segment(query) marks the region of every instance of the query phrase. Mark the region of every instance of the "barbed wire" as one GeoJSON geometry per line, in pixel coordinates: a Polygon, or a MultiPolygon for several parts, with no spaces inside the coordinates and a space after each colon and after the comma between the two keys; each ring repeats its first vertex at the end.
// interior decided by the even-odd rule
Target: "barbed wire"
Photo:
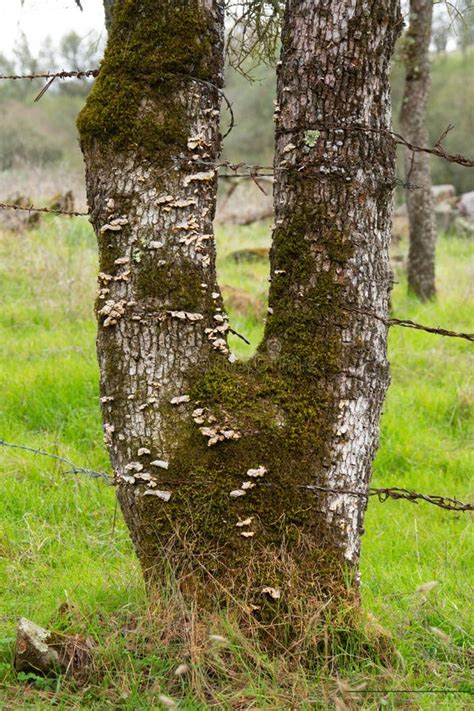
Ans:
{"type": "Polygon", "coordinates": [[[59,215],[64,215],[72,217],[89,216],[89,212],[84,212],[70,211],[58,209],[49,208],[45,207],[25,206],[18,205],[13,203],[0,203],[0,209],[9,209],[19,211],[37,212],[42,213],[47,213],[59,215]]]}
{"type": "Polygon", "coordinates": [[[324,131],[361,132],[374,133],[392,137],[396,144],[404,146],[414,153],[421,152],[429,154],[443,159],[449,162],[458,164],[464,167],[474,167],[474,160],[461,154],[452,154],[447,151],[442,144],[449,132],[454,128],[452,124],[448,124],[435,143],[433,147],[421,146],[412,143],[400,134],[389,129],[377,128],[362,124],[357,123],[349,124],[341,123],[332,125],[324,125],[320,124],[309,127],[280,129],[276,130],[276,135],[294,134],[302,131],[306,132],[308,128],[319,132],[324,131]]]}
{"type": "MultiPolygon", "coordinates": [[[[366,499],[376,496],[382,504],[389,499],[409,501],[416,504],[420,500],[450,511],[466,512],[474,511],[474,504],[463,502],[457,499],[440,495],[424,494],[403,488],[398,487],[370,488],[365,493],[351,489],[327,487],[313,484],[302,486],[298,484],[298,488],[337,495],[346,495],[366,499]]],[[[109,484],[115,483],[115,479],[107,474],[76,465],[67,458],[40,450],[32,447],[10,442],[0,439],[0,446],[21,450],[55,460],[68,465],[71,469],[69,473],[80,473],[96,479],[99,478],[104,480],[109,484]]],[[[180,482],[165,482],[175,484],[180,482]]]]}
{"type": "Polygon", "coordinates": [[[83,474],[95,479],[101,479],[105,481],[109,484],[113,484],[113,477],[112,477],[104,472],[100,472],[83,467],[75,464],[67,458],[48,452],[28,446],[20,444],[8,442],[0,438],[0,446],[21,450],[52,459],[59,462],[67,465],[72,468],[66,473],[79,474],[77,473],[83,474]]]}
{"type": "Polygon", "coordinates": [[[316,485],[307,485],[301,488],[339,495],[346,495],[359,498],[368,498],[376,496],[382,504],[389,499],[409,501],[416,504],[421,500],[446,510],[463,512],[474,511],[474,504],[462,502],[454,498],[437,495],[424,494],[407,489],[398,487],[374,488],[369,488],[366,493],[344,488],[338,489],[316,485]]]}
{"type": "MultiPolygon", "coordinates": [[[[58,72],[41,72],[22,75],[0,75],[0,80],[24,80],[47,79],[49,80],[33,101],[38,102],[56,79],[62,80],[71,78],[78,79],[96,78],[100,72],[100,68],[95,69],[70,71],[62,70],[58,72]]],[[[232,105],[224,91],[215,84],[202,78],[183,74],[178,75],[191,81],[194,81],[215,90],[223,100],[229,113],[230,117],[229,127],[222,136],[222,140],[226,138],[231,132],[235,125],[235,118],[232,105]]]]}
{"type": "MultiPolygon", "coordinates": [[[[387,318],[373,312],[347,306],[343,309],[371,317],[376,319],[388,326],[396,326],[423,331],[428,333],[445,337],[458,338],[474,342],[474,333],[459,332],[443,328],[427,326],[409,319],[387,318]]],[[[90,212],[76,212],[50,208],[29,206],[29,207],[5,203],[0,203],[0,209],[8,209],[32,212],[47,213],[58,215],[75,216],[89,216],[90,212]]],[[[231,331],[248,343],[247,339],[231,330],[231,331]]]]}
{"type": "MultiPolygon", "coordinates": [[[[474,167],[474,160],[460,154],[452,154],[447,151],[442,144],[449,132],[453,129],[453,125],[449,124],[432,147],[420,146],[412,143],[400,134],[388,129],[380,129],[360,124],[352,124],[346,125],[342,124],[331,126],[318,126],[316,130],[329,130],[362,131],[373,132],[392,136],[398,144],[404,146],[414,153],[419,152],[427,153],[443,159],[449,162],[458,164],[465,167],[474,167]]],[[[52,72],[41,72],[22,75],[0,75],[0,80],[31,80],[45,78],[50,80],[36,98],[35,101],[39,100],[56,78],[62,79],[73,78],[79,79],[94,78],[99,75],[100,69],[96,69],[52,72]]],[[[189,76],[190,80],[199,81],[216,89],[224,100],[230,112],[231,117],[230,126],[223,138],[230,133],[235,124],[232,106],[222,89],[213,84],[197,77],[189,76]]],[[[292,133],[296,131],[290,128],[283,131],[277,131],[277,133],[292,133]]]]}
{"type": "Polygon", "coordinates": [[[78,79],[93,78],[97,77],[99,73],[99,69],[90,69],[88,70],[81,70],[69,71],[63,70],[56,72],[43,72],[20,75],[0,75],[0,80],[29,80],[31,81],[37,79],[62,79],[73,78],[78,79]]]}
{"type": "Polygon", "coordinates": [[[343,309],[349,311],[372,317],[388,326],[398,326],[423,331],[432,334],[439,335],[444,337],[459,338],[474,342],[474,333],[470,333],[458,332],[442,328],[427,326],[413,321],[409,319],[387,318],[380,315],[374,312],[356,308],[356,307],[345,306],[343,309]]]}

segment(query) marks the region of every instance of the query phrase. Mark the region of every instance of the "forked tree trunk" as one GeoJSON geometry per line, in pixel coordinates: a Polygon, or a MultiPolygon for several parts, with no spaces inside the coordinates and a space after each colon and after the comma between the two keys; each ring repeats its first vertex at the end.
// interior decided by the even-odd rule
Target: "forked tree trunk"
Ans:
{"type": "Polygon", "coordinates": [[[98,81],[79,122],[87,169],[88,198],[99,242],[101,265],[97,310],[99,325],[98,345],[105,433],[116,478],[120,503],[148,581],[159,580],[169,562],[188,596],[200,595],[201,604],[231,599],[263,620],[271,619],[276,604],[305,625],[304,613],[337,588],[344,591],[346,568],[356,573],[366,499],[343,494],[332,495],[316,487],[367,490],[378,434],[379,417],[388,380],[385,325],[362,310],[386,316],[391,278],[388,255],[391,196],[394,179],[394,144],[385,131],[391,127],[388,67],[400,19],[397,0],[362,0],[289,2],[284,23],[278,89],[276,172],[276,226],[273,237],[269,314],[264,339],[250,363],[235,363],[226,345],[227,320],[215,278],[212,220],[215,204],[214,164],[218,150],[216,91],[207,83],[220,84],[222,65],[222,3],[117,0],[107,53],[98,81]],[[192,4],[195,21],[190,29],[188,11],[192,4]],[[367,124],[373,131],[351,129],[354,125],[367,124]],[[181,75],[201,77],[196,83],[181,75]]]}
{"type": "MultiPolygon", "coordinates": [[[[435,281],[435,262],[436,234],[434,222],[434,207],[431,189],[430,155],[420,152],[412,154],[407,148],[405,155],[405,172],[408,180],[414,187],[406,191],[409,227],[408,289],[424,300],[433,298],[436,292],[435,281]]],[[[405,88],[401,107],[400,118],[401,128],[405,138],[416,145],[428,145],[429,139],[426,121],[426,108],[430,85],[430,71],[429,48],[431,37],[433,0],[410,0],[410,21],[405,40],[404,50],[406,71],[405,88]]]]}

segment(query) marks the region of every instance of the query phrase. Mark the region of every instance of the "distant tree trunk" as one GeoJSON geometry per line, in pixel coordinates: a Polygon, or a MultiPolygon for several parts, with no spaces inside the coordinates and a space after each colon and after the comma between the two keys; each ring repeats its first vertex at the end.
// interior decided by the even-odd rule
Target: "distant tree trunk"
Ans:
{"type": "MultiPolygon", "coordinates": [[[[212,228],[216,192],[214,164],[218,150],[216,91],[209,85],[221,82],[223,20],[219,2],[117,2],[107,52],[96,86],[78,122],[87,169],[88,198],[99,243],[98,347],[105,434],[116,478],[120,503],[148,582],[161,581],[169,563],[188,597],[198,596],[201,607],[227,602],[267,623],[285,612],[298,636],[323,599],[347,594],[347,568],[355,581],[366,498],[323,491],[329,487],[367,492],[388,374],[385,325],[369,314],[387,315],[391,279],[388,254],[391,196],[394,179],[394,144],[390,136],[389,63],[399,25],[398,0],[380,0],[375,11],[370,0],[343,0],[335,6],[323,0],[289,1],[284,23],[278,89],[276,169],[276,218],[271,261],[270,307],[263,341],[251,362],[235,363],[226,343],[228,321],[216,282],[212,228]],[[350,129],[353,124],[369,124],[373,131],[350,129]],[[186,81],[182,75],[200,76],[200,82],[186,81]]],[[[284,626],[275,627],[271,638],[288,634],[284,626]]]]}
{"type": "MultiPolygon", "coordinates": [[[[430,156],[425,153],[412,153],[407,149],[405,153],[405,170],[408,181],[416,187],[407,189],[406,195],[409,225],[408,288],[422,300],[434,298],[436,292],[435,279],[435,262],[436,234],[434,222],[434,207],[431,189],[430,156]]],[[[429,141],[426,119],[426,107],[430,86],[430,70],[429,49],[431,34],[433,4],[432,0],[410,0],[410,22],[405,41],[406,81],[400,116],[401,129],[406,139],[417,145],[427,145],[429,141]]]]}
{"type": "Polygon", "coordinates": [[[112,21],[112,9],[114,2],[114,0],[103,0],[105,16],[105,23],[107,31],[109,31],[111,27],[112,21]]]}

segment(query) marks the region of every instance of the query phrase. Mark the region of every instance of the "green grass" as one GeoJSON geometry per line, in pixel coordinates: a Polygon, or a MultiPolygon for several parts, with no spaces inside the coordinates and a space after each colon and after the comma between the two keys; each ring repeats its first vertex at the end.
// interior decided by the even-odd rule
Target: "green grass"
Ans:
{"type": "MultiPolygon", "coordinates": [[[[361,562],[363,606],[373,617],[369,625],[390,635],[396,651],[390,663],[359,657],[360,647],[349,640],[330,663],[308,672],[292,667],[288,659],[269,660],[224,620],[216,620],[213,631],[230,639],[223,649],[196,627],[191,654],[192,678],[179,680],[172,674],[186,650],[163,637],[172,622],[172,604],[163,599],[147,601],[127,531],[119,515],[114,527],[114,491],[105,484],[66,473],[65,467],[22,451],[0,448],[0,708],[160,709],[160,692],[179,700],[182,709],[293,709],[334,708],[334,698],[344,698],[348,708],[468,709],[469,695],[365,692],[351,699],[336,685],[334,667],[348,684],[367,683],[367,689],[469,689],[473,642],[469,610],[472,585],[472,540],[468,515],[446,512],[425,504],[370,500],[361,562]],[[84,686],[65,679],[27,679],[11,671],[12,639],[19,616],[65,631],[90,635],[98,644],[98,670],[84,686]],[[439,584],[426,594],[415,592],[421,584],[436,579],[439,584]]],[[[63,455],[84,466],[107,471],[98,404],[98,375],[94,349],[95,328],[92,309],[95,288],[96,254],[94,239],[87,222],[58,219],[44,221],[41,230],[22,235],[0,234],[0,437],[63,455]]],[[[375,465],[374,485],[396,485],[465,499],[469,497],[472,426],[471,344],[394,327],[389,337],[392,380],[383,418],[381,445],[375,465]]],[[[219,228],[219,273],[229,303],[232,326],[251,340],[251,348],[234,336],[231,345],[239,357],[248,357],[258,342],[264,321],[268,266],[264,260],[236,263],[230,255],[234,250],[269,244],[267,225],[248,228],[219,228]]],[[[472,282],[471,243],[451,237],[440,241],[438,256],[439,301],[425,306],[406,296],[405,276],[399,272],[393,300],[395,315],[461,330],[472,330],[468,283],[472,282]]]]}

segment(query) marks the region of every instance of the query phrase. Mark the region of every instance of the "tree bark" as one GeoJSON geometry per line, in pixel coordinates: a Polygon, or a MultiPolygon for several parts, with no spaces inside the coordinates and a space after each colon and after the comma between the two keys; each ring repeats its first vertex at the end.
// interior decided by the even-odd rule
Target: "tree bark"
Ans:
{"type": "MultiPolygon", "coordinates": [[[[235,363],[226,343],[228,321],[216,282],[212,222],[215,205],[215,161],[219,150],[217,94],[209,84],[221,83],[223,18],[219,1],[197,3],[201,57],[186,51],[180,65],[168,58],[173,45],[191,44],[183,19],[188,3],[117,0],[108,48],[97,84],[78,123],[87,167],[88,198],[99,243],[98,346],[105,435],[117,483],[120,503],[148,582],[162,579],[170,563],[187,597],[199,596],[200,605],[234,604],[266,623],[285,611],[297,635],[324,598],[347,594],[347,569],[355,582],[366,498],[325,492],[321,487],[367,491],[378,434],[379,417],[388,380],[385,325],[365,311],[387,316],[391,277],[388,254],[395,151],[391,136],[388,68],[400,20],[397,0],[379,0],[375,11],[370,1],[289,0],[284,22],[278,84],[275,199],[276,216],[271,257],[270,305],[264,338],[252,361],[235,363]],[[161,26],[158,61],[153,41],[144,61],[143,54],[150,17],[161,26]],[[198,83],[177,78],[175,73],[202,77],[198,83]],[[142,130],[149,120],[154,129],[150,136],[142,130]],[[126,91],[114,96],[119,78],[126,91]],[[140,10],[148,5],[147,23],[140,10]],[[136,46],[141,57],[128,56],[136,46]],[[117,115],[126,117],[126,132],[117,115]]],[[[275,634],[288,634],[279,626],[275,634]]]]}
{"type": "Polygon", "coordinates": [[[112,22],[112,10],[114,2],[114,0],[103,0],[105,17],[105,24],[107,31],[110,31],[111,26],[112,22]]]}
{"type": "MultiPolygon", "coordinates": [[[[407,149],[405,153],[405,170],[407,179],[414,187],[406,192],[409,226],[408,289],[422,300],[433,299],[436,293],[435,280],[435,262],[436,234],[434,222],[434,207],[431,189],[430,156],[424,153],[412,153],[407,149]]],[[[429,139],[426,121],[426,108],[430,85],[430,71],[429,48],[431,36],[433,5],[432,0],[410,0],[410,21],[404,44],[406,73],[404,96],[401,107],[400,120],[402,132],[409,141],[417,145],[428,145],[429,139]]]]}
{"type": "MultiPolygon", "coordinates": [[[[293,382],[294,398],[308,407],[309,423],[301,410],[301,425],[312,429],[304,448],[305,482],[315,481],[325,487],[367,491],[373,457],[377,446],[379,420],[388,380],[385,326],[363,311],[387,315],[391,278],[388,250],[394,169],[394,144],[384,131],[390,128],[389,62],[401,22],[396,0],[373,3],[362,0],[337,3],[289,0],[285,16],[278,78],[277,133],[275,164],[275,227],[271,257],[270,311],[263,348],[293,382]],[[371,132],[354,130],[356,125],[369,125],[371,132]]],[[[329,536],[352,565],[357,565],[365,506],[364,499],[330,493],[320,505],[329,536]]]]}

